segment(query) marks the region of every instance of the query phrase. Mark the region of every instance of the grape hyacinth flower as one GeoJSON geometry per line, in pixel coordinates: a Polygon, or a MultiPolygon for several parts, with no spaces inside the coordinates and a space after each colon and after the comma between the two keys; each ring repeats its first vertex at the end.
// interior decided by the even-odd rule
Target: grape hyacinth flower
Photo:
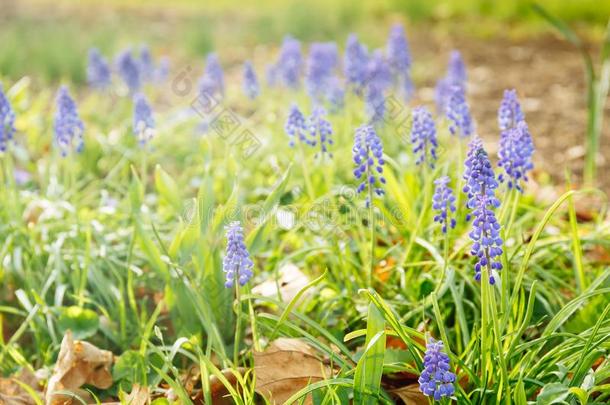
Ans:
{"type": "Polygon", "coordinates": [[[300,86],[300,80],[303,62],[302,58],[301,45],[300,41],[297,40],[290,36],[286,36],[283,41],[278,60],[277,65],[275,68],[282,83],[289,88],[296,89],[300,86]]]}
{"type": "Polygon", "coordinates": [[[466,68],[460,53],[459,51],[455,50],[450,53],[450,58],[446,75],[437,82],[435,93],[437,112],[445,114],[448,101],[451,94],[451,88],[454,86],[458,86],[462,88],[466,91],[466,85],[467,77],[466,68]]]}
{"type": "Polygon", "coordinates": [[[406,99],[410,98],[413,92],[413,85],[410,77],[411,57],[410,51],[404,28],[401,24],[395,24],[392,28],[388,37],[387,52],[388,62],[393,74],[402,90],[406,99]]]}
{"type": "Polygon", "coordinates": [[[344,58],[344,74],[347,86],[356,94],[361,94],[365,85],[367,79],[368,53],[366,46],[360,43],[356,35],[357,34],[350,34],[347,41],[344,58]]]}
{"type": "Polygon", "coordinates": [[[243,90],[247,97],[253,100],[258,96],[260,91],[256,74],[252,65],[248,60],[244,65],[243,78],[243,90]]]}
{"type": "Polygon", "coordinates": [[[252,276],[253,261],[251,260],[250,255],[245,245],[243,231],[239,221],[234,221],[225,227],[227,240],[226,253],[223,262],[223,269],[226,277],[225,288],[232,288],[236,280],[240,286],[244,286],[248,282],[252,276]]]}
{"type": "Polygon", "coordinates": [[[385,96],[382,90],[376,86],[370,83],[367,87],[365,94],[365,104],[367,115],[372,123],[376,123],[384,119],[385,112],[386,107],[385,104],[385,96]]]}
{"type": "Polygon", "coordinates": [[[452,189],[448,186],[450,179],[447,175],[434,180],[435,190],[432,201],[432,208],[438,212],[434,217],[434,222],[438,222],[441,226],[442,232],[446,234],[449,228],[453,229],[456,225],[456,219],[450,217],[450,213],[455,213],[456,209],[455,204],[456,199],[452,189]]]}
{"type": "Polygon", "coordinates": [[[140,71],[138,62],[134,58],[129,48],[118,55],[116,63],[118,72],[131,93],[134,94],[141,88],[142,82],[141,72],[140,71]]]}
{"type": "Polygon", "coordinates": [[[497,177],[500,182],[507,180],[509,190],[515,188],[522,193],[521,181],[528,181],[527,173],[533,169],[532,157],[534,150],[531,134],[525,121],[520,121],[517,126],[503,131],[501,135],[500,144],[498,154],[499,159],[498,166],[504,169],[504,173],[502,173],[497,177]]]}
{"type": "Polygon", "coordinates": [[[327,94],[327,99],[330,105],[330,111],[334,113],[339,111],[343,109],[345,101],[345,89],[339,78],[333,77],[329,84],[329,88],[327,94]]]}
{"type": "Polygon", "coordinates": [[[446,116],[450,121],[450,125],[449,127],[451,134],[455,135],[457,133],[463,137],[468,137],[474,133],[474,126],[469,107],[466,101],[464,90],[461,86],[452,86],[446,108],[446,116]]]}
{"type": "Polygon", "coordinates": [[[154,71],[155,69],[153,60],[149,48],[146,46],[142,46],[140,50],[140,55],[138,63],[139,65],[139,69],[141,74],[142,80],[146,82],[152,80],[154,76],[154,71]]]}
{"type": "Polygon", "coordinates": [[[67,87],[62,86],[59,90],[56,100],[56,111],[54,125],[55,139],[56,143],[60,150],[61,155],[65,157],[72,148],[77,152],[81,152],[84,146],[83,136],[84,130],[84,125],[79,117],[76,105],[74,101],[69,94],[67,87]]]}
{"type": "Polygon", "coordinates": [[[96,48],[91,48],[88,55],[87,76],[87,80],[90,86],[94,88],[101,89],[107,88],[111,82],[111,71],[106,60],[96,48]]]}
{"type": "Polygon", "coordinates": [[[362,192],[368,187],[368,195],[366,199],[366,206],[369,207],[372,201],[373,192],[379,196],[384,194],[383,189],[376,183],[385,184],[387,180],[382,176],[384,163],[383,156],[383,145],[372,125],[363,125],[356,129],[352,152],[353,156],[353,161],[356,166],[354,170],[354,176],[361,181],[357,189],[358,194],[362,192]]]}
{"type": "Polygon", "coordinates": [[[495,197],[495,190],[498,186],[492,166],[487,153],[484,148],[480,138],[476,137],[470,142],[468,155],[465,162],[465,169],[463,177],[465,184],[463,191],[467,194],[468,198],[467,206],[470,210],[476,207],[476,195],[484,195],[490,198],[489,202],[496,207],[499,206],[499,202],[495,197]]]}
{"type": "Polygon", "coordinates": [[[392,75],[390,67],[382,51],[383,50],[376,49],[372,54],[367,66],[367,81],[370,86],[375,86],[382,92],[388,89],[392,84],[392,75]]]}
{"type": "Polygon", "coordinates": [[[429,336],[426,346],[426,351],[423,364],[424,369],[421,374],[418,380],[420,387],[420,391],[427,396],[431,396],[437,401],[444,397],[449,397],[453,395],[455,391],[454,383],[456,379],[455,374],[450,371],[450,360],[448,356],[444,351],[444,346],[441,340],[437,341],[429,336]]]}
{"type": "Polygon", "coordinates": [[[524,121],[525,118],[516,94],[516,90],[505,90],[501,104],[498,110],[498,122],[500,130],[504,131],[516,127],[520,121],[524,121]]]}
{"type": "Polygon", "coordinates": [[[500,257],[502,253],[502,246],[503,242],[500,236],[500,231],[501,227],[496,218],[493,209],[497,206],[494,198],[484,194],[477,194],[475,197],[474,209],[471,215],[474,217],[472,230],[469,235],[473,243],[470,254],[477,257],[477,262],[475,265],[475,280],[480,281],[483,266],[487,266],[489,270],[489,283],[493,285],[495,281],[493,270],[501,271],[502,267],[500,257]]]}
{"type": "Polygon", "coordinates": [[[432,169],[437,158],[436,153],[436,149],[438,145],[436,137],[436,129],[434,121],[430,112],[425,107],[421,106],[413,109],[412,116],[411,141],[413,148],[413,152],[416,156],[416,164],[427,163],[432,169]]]}
{"type": "Polygon", "coordinates": [[[0,84],[0,151],[4,152],[6,150],[8,142],[13,139],[15,131],[14,123],[15,119],[15,115],[11,105],[3,90],[2,86],[0,84]]]}
{"type": "Polygon", "coordinates": [[[328,147],[334,143],[331,137],[333,133],[331,123],[325,118],[326,112],[323,107],[318,106],[314,108],[312,114],[308,120],[309,132],[313,139],[317,139],[314,143],[318,142],[320,147],[321,155],[328,153],[331,158],[333,154],[328,152],[328,147]]]}
{"type": "Polygon", "coordinates": [[[295,140],[306,143],[308,145],[312,146],[316,143],[307,138],[307,127],[306,120],[304,116],[301,112],[296,104],[292,104],[289,114],[284,127],[286,133],[290,138],[289,146],[295,147],[295,140]]]}
{"type": "Polygon", "coordinates": [[[266,82],[268,87],[275,87],[279,82],[279,71],[277,65],[273,64],[268,64],[266,67],[266,82]]]}
{"type": "Polygon", "coordinates": [[[154,72],[154,81],[157,83],[162,83],[167,80],[170,72],[170,61],[168,57],[162,57],[159,62],[154,72]]]}
{"type": "Polygon", "coordinates": [[[214,53],[209,53],[206,59],[206,64],[204,74],[204,78],[208,79],[210,84],[214,84],[214,89],[211,95],[215,94],[221,97],[224,96],[224,74],[217,55],[214,53]]]}
{"type": "Polygon", "coordinates": [[[306,83],[308,92],[311,97],[318,100],[326,93],[328,86],[338,62],[338,53],[336,44],[331,42],[326,43],[313,43],[311,45],[306,68],[306,83]]]}
{"type": "Polygon", "coordinates": [[[154,133],[155,124],[151,108],[143,94],[137,94],[134,99],[133,126],[133,132],[137,137],[138,141],[141,146],[145,145],[152,137],[154,133]]]}

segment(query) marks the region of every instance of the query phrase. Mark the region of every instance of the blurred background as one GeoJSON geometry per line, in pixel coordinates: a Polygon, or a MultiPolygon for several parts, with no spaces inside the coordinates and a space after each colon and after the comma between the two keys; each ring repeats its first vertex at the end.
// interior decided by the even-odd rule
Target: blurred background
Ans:
{"type": "MultiPolygon", "coordinates": [[[[497,138],[496,113],[504,88],[516,88],[528,118],[538,151],[539,166],[563,179],[564,173],[556,167],[567,167],[577,175],[582,172],[587,115],[584,69],[579,51],[558,34],[551,25],[533,10],[531,1],[525,0],[308,0],[208,1],[182,0],[165,1],[157,0],[0,0],[0,75],[5,86],[29,75],[33,89],[65,81],[77,86],[84,84],[88,48],[95,46],[111,61],[122,49],[148,44],[154,57],[168,56],[170,61],[170,80],[188,65],[200,72],[206,53],[216,50],[227,73],[229,87],[239,87],[241,63],[246,59],[252,60],[261,77],[266,65],[274,57],[284,35],[290,34],[303,41],[337,41],[341,49],[349,32],[355,32],[371,49],[384,46],[390,24],[400,21],[405,25],[414,57],[413,76],[418,92],[414,102],[431,102],[435,81],[444,74],[449,53],[453,48],[461,51],[467,64],[469,77],[469,97],[480,135],[493,141],[497,138]]],[[[598,56],[610,10],[610,1],[590,0],[539,0],[538,4],[565,22],[576,31],[592,54],[598,56]]],[[[599,174],[607,170],[610,153],[608,126],[610,112],[606,109],[598,158],[599,174]]],[[[610,190],[610,176],[599,176],[605,189],[610,190]]]]}

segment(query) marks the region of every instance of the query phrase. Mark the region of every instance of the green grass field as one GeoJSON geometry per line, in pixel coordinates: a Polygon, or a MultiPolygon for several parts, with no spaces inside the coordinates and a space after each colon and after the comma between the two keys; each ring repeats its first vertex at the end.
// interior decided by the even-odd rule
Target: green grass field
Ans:
{"type": "MultiPolygon", "coordinates": [[[[383,47],[390,22],[407,18],[421,26],[482,19],[500,27],[518,23],[524,32],[541,32],[525,2],[430,2],[366,1],[357,9],[347,2],[312,2],[313,13],[299,2],[266,1],[257,7],[219,1],[205,10],[186,0],[169,6],[160,1],[101,4],[91,0],[91,9],[78,8],[80,16],[62,23],[62,8],[54,15],[35,14],[29,7],[47,7],[40,1],[13,12],[20,16],[0,28],[2,85],[15,114],[15,139],[0,156],[0,404],[242,404],[265,403],[364,404],[422,404],[436,402],[420,393],[418,379],[425,367],[426,342],[431,337],[442,341],[455,377],[455,394],[438,403],[483,404],[602,404],[610,402],[610,225],[605,194],[593,186],[574,190],[569,183],[553,184],[546,173],[534,171],[522,194],[502,183],[495,192],[500,204],[494,209],[504,246],[495,285],[487,282],[488,266],[483,265],[483,281],[476,281],[466,194],[462,190],[469,139],[450,134],[448,119],[435,115],[439,146],[436,166],[417,165],[410,140],[414,103],[404,102],[394,89],[385,94],[389,112],[374,127],[383,145],[385,192],[368,208],[353,173],[352,150],[356,129],[369,121],[363,97],[347,92],[344,107],[327,115],[333,130],[332,158],[299,142],[291,148],[284,126],[292,101],[308,116],[315,106],[305,90],[265,86],[263,60],[273,56],[287,31],[305,42],[335,39],[342,50],[347,32],[358,30],[365,41],[383,47]],[[96,44],[107,57],[123,46],[142,43],[179,61],[167,80],[141,88],[152,106],[156,132],[149,143],[140,146],[132,129],[134,102],[115,72],[111,87],[100,92],[86,86],[86,49],[96,44]],[[58,82],[68,85],[85,126],[83,151],[62,157],[53,137],[58,82]],[[223,267],[227,240],[224,226],[240,220],[255,274],[245,286],[226,288],[223,267]],[[204,112],[197,86],[202,58],[214,49],[228,65],[225,95],[214,110],[204,112]],[[456,196],[456,227],[443,234],[432,207],[435,179],[448,174],[456,196]],[[242,93],[242,55],[258,55],[256,67],[262,94],[252,101],[242,93]],[[116,20],[94,10],[126,9],[116,20]]],[[[604,23],[602,3],[543,1],[550,11],[596,35],[604,23]]],[[[502,172],[494,152],[490,157],[496,176],[502,172]]]]}

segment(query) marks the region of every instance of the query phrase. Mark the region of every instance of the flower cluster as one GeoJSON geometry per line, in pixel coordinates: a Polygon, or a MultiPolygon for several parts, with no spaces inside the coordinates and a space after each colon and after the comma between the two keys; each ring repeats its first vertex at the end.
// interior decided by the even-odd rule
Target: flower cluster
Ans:
{"type": "Polygon", "coordinates": [[[325,94],[338,62],[338,52],[336,43],[329,42],[327,43],[313,43],[311,45],[306,68],[306,83],[308,92],[312,98],[319,100],[321,96],[325,94]]]}
{"type": "Polygon", "coordinates": [[[464,179],[466,183],[464,191],[468,196],[467,207],[472,210],[467,219],[474,218],[472,230],[469,235],[473,243],[471,254],[477,257],[477,262],[475,266],[475,279],[480,281],[482,266],[487,266],[489,270],[489,283],[494,285],[495,281],[493,270],[502,270],[500,259],[502,252],[502,240],[500,236],[500,226],[495,217],[494,210],[501,204],[495,196],[495,190],[498,186],[488,155],[478,137],[471,142],[469,153],[465,165],[464,179]]]}
{"type": "Polygon", "coordinates": [[[347,84],[356,94],[361,94],[367,80],[368,52],[366,46],[359,42],[356,34],[350,34],[347,41],[344,58],[344,73],[347,84]]]}
{"type": "Polygon", "coordinates": [[[243,229],[238,221],[234,221],[226,227],[226,236],[227,240],[226,253],[223,262],[223,268],[226,278],[225,287],[230,288],[234,286],[235,280],[243,287],[250,279],[252,275],[253,262],[247,249],[244,242],[243,229]]]}
{"type": "Polygon", "coordinates": [[[303,61],[300,42],[290,36],[286,36],[283,41],[277,65],[273,66],[272,69],[275,76],[279,78],[285,86],[295,89],[299,87],[303,61]]]}
{"type": "Polygon", "coordinates": [[[451,133],[455,135],[456,133],[463,137],[468,137],[474,133],[474,124],[470,114],[470,110],[465,98],[464,88],[459,86],[451,86],[450,93],[446,107],[446,115],[450,122],[449,128],[451,133]]]}
{"type": "Polygon", "coordinates": [[[389,88],[392,84],[392,75],[390,67],[384,55],[382,50],[378,49],[372,52],[372,54],[367,66],[367,81],[370,86],[374,86],[383,92],[389,88]]]}
{"type": "Polygon", "coordinates": [[[465,162],[465,169],[463,177],[466,183],[463,190],[467,195],[469,199],[466,206],[470,209],[474,208],[476,204],[475,195],[485,195],[491,198],[493,205],[498,206],[499,202],[495,197],[495,190],[498,186],[492,166],[487,153],[484,148],[480,138],[476,137],[470,142],[468,155],[465,162]]]}
{"type": "Polygon", "coordinates": [[[386,100],[382,89],[372,84],[368,84],[365,94],[365,104],[367,115],[372,123],[381,121],[384,117],[386,108],[385,104],[386,100]]]}
{"type": "Polygon", "coordinates": [[[534,150],[531,134],[525,121],[520,121],[515,127],[504,130],[501,134],[500,143],[498,154],[499,160],[498,165],[505,171],[498,176],[498,180],[501,182],[507,181],[509,189],[513,187],[522,192],[521,181],[528,181],[527,173],[533,168],[532,157],[534,150]]]}
{"type": "Polygon", "coordinates": [[[106,60],[96,48],[89,49],[87,71],[86,70],[88,84],[95,88],[102,89],[107,88],[111,83],[111,71],[106,60]]]}
{"type": "Polygon", "coordinates": [[[410,77],[410,68],[412,61],[409,46],[403,26],[399,24],[395,24],[391,29],[388,40],[387,47],[388,62],[394,76],[397,80],[406,99],[410,98],[413,92],[413,84],[410,77]]]}
{"type": "Polygon", "coordinates": [[[7,147],[7,143],[12,139],[15,132],[14,122],[15,118],[14,112],[7,97],[6,96],[1,85],[0,86],[0,151],[5,151],[7,147]]]}
{"type": "Polygon", "coordinates": [[[462,87],[465,92],[467,79],[466,68],[459,51],[455,50],[450,53],[450,58],[446,75],[437,82],[435,93],[437,111],[444,114],[446,112],[446,108],[451,92],[451,88],[454,86],[462,87]]]}
{"type": "Polygon", "coordinates": [[[244,64],[243,79],[243,90],[246,96],[252,100],[258,97],[260,91],[258,81],[253,66],[249,61],[244,64]]]}
{"type": "Polygon", "coordinates": [[[120,76],[131,93],[134,94],[141,88],[142,80],[138,61],[134,58],[130,49],[128,49],[119,54],[116,60],[117,69],[120,76]]]}
{"type": "Polygon", "coordinates": [[[502,267],[500,260],[503,242],[500,236],[500,231],[501,227],[496,218],[494,213],[493,208],[497,207],[497,201],[492,197],[482,194],[475,195],[474,209],[471,215],[474,217],[472,231],[468,234],[473,242],[471,250],[471,254],[477,257],[477,262],[475,265],[475,280],[480,281],[483,266],[488,266],[489,272],[489,284],[495,284],[494,270],[500,271],[502,267]]]}
{"type": "MultiPolygon", "coordinates": [[[[308,120],[309,131],[312,138],[318,140],[313,143],[319,142],[321,153],[323,155],[328,153],[328,146],[333,144],[332,135],[332,127],[329,121],[325,118],[326,112],[323,107],[315,107],[311,115],[308,120]]],[[[328,155],[332,157],[332,152],[328,155]]]]}
{"type": "Polygon", "coordinates": [[[524,121],[525,118],[516,94],[516,90],[505,90],[501,104],[498,110],[498,122],[500,130],[503,131],[516,127],[520,121],[524,121]]]}
{"type": "Polygon", "coordinates": [[[143,94],[139,94],[134,97],[133,127],[133,132],[137,137],[140,145],[145,145],[152,137],[154,132],[155,124],[151,108],[143,94]]]}
{"type": "Polygon", "coordinates": [[[209,53],[206,59],[206,64],[204,74],[202,78],[200,83],[207,82],[207,93],[210,95],[216,95],[220,97],[224,96],[224,74],[217,55],[214,53],[209,53]]]}
{"type": "Polygon", "coordinates": [[[432,201],[432,208],[438,212],[434,217],[434,222],[438,222],[441,226],[442,232],[447,233],[448,228],[454,228],[456,224],[455,218],[450,218],[450,213],[455,213],[456,209],[455,202],[456,199],[452,189],[448,186],[450,179],[447,175],[434,180],[435,190],[432,201]]]}
{"type": "Polygon", "coordinates": [[[154,77],[155,73],[155,68],[154,64],[150,50],[147,46],[142,46],[140,50],[139,67],[140,73],[143,81],[145,82],[152,81],[154,77]]]}
{"type": "Polygon", "coordinates": [[[333,77],[329,83],[329,87],[327,93],[327,99],[330,105],[330,112],[336,112],[342,110],[344,106],[345,98],[345,86],[338,77],[333,77]]]}
{"type": "Polygon", "coordinates": [[[427,163],[432,169],[437,158],[436,153],[436,149],[438,145],[436,137],[436,129],[434,121],[430,112],[425,107],[421,106],[413,109],[412,116],[411,139],[414,154],[416,155],[416,164],[427,163]]]}
{"type": "Polygon", "coordinates": [[[307,127],[306,120],[304,116],[301,112],[296,104],[292,104],[289,114],[284,127],[286,133],[290,138],[289,146],[294,147],[295,143],[295,140],[306,143],[311,146],[315,145],[315,141],[308,139],[307,134],[307,127]]]}
{"type": "Polygon", "coordinates": [[[424,358],[423,369],[418,380],[421,392],[427,396],[431,396],[437,401],[444,397],[449,397],[453,395],[455,391],[454,383],[456,378],[455,374],[450,371],[450,360],[448,356],[444,351],[444,346],[441,340],[437,341],[430,337],[426,344],[426,352],[424,358]]]}
{"type": "Polygon", "coordinates": [[[83,137],[84,129],[84,125],[79,116],[75,102],[70,96],[67,88],[63,85],[59,90],[56,100],[56,111],[54,125],[55,138],[56,143],[60,150],[62,156],[66,156],[72,147],[77,152],[82,151],[84,144],[83,137]]]}
{"type": "Polygon", "coordinates": [[[384,162],[383,157],[383,146],[380,139],[374,129],[371,125],[362,125],[356,130],[352,152],[353,156],[353,161],[356,166],[354,173],[356,179],[361,180],[356,192],[362,193],[368,185],[369,195],[366,200],[367,207],[371,204],[370,198],[373,192],[379,196],[383,195],[384,191],[376,183],[385,184],[386,180],[382,175],[384,162]]]}

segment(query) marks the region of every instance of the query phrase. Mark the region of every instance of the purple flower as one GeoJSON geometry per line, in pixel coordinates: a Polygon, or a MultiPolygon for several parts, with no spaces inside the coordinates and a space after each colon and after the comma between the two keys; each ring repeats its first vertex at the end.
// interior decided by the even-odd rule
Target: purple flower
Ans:
{"type": "Polygon", "coordinates": [[[387,50],[388,62],[392,72],[397,81],[401,91],[404,95],[405,99],[409,99],[415,90],[410,76],[411,56],[409,46],[403,26],[399,24],[395,24],[392,28],[389,35],[387,46],[387,50]]]}
{"type": "Polygon", "coordinates": [[[249,281],[252,276],[253,261],[251,259],[244,242],[243,229],[238,221],[234,221],[225,228],[227,241],[226,252],[223,262],[223,270],[226,276],[225,288],[232,288],[236,280],[242,287],[249,281]]]}
{"type": "Polygon", "coordinates": [[[155,124],[151,108],[143,94],[139,94],[134,97],[133,127],[133,132],[137,137],[140,145],[144,145],[152,138],[155,126],[155,124]]]}
{"type": "Polygon", "coordinates": [[[270,87],[274,87],[278,85],[279,79],[279,70],[277,65],[273,64],[268,64],[266,67],[266,81],[268,86],[270,87]]]}
{"type": "Polygon", "coordinates": [[[464,178],[466,184],[463,190],[468,196],[467,207],[473,211],[467,215],[467,221],[474,217],[472,230],[469,235],[473,243],[471,254],[477,257],[477,262],[475,266],[475,280],[480,281],[482,266],[488,266],[490,284],[495,284],[493,270],[501,271],[500,257],[502,253],[502,240],[499,235],[500,225],[497,221],[493,210],[499,206],[500,202],[495,196],[495,190],[498,186],[489,158],[479,138],[475,138],[471,143],[469,152],[466,160],[464,178]]]}
{"type": "Polygon", "coordinates": [[[528,181],[527,173],[533,169],[532,157],[534,150],[531,134],[525,121],[521,121],[514,127],[502,131],[501,136],[498,154],[499,159],[498,166],[504,169],[504,173],[502,173],[497,177],[500,182],[507,180],[509,189],[513,187],[522,192],[521,181],[528,181]]]}
{"type": "Polygon", "coordinates": [[[404,28],[401,24],[395,24],[391,29],[388,39],[387,46],[388,61],[392,70],[395,75],[402,75],[409,72],[408,71],[411,65],[411,56],[409,47],[404,28]]]}
{"type": "Polygon", "coordinates": [[[306,84],[309,95],[314,99],[318,100],[327,92],[328,86],[338,62],[338,53],[336,44],[331,42],[326,43],[311,43],[306,69],[306,84]]]}
{"type": "Polygon", "coordinates": [[[15,119],[15,115],[11,105],[3,90],[2,86],[0,84],[0,151],[4,152],[6,150],[8,142],[13,139],[15,131],[14,123],[15,119]]]}
{"type": "Polygon", "coordinates": [[[450,179],[447,175],[434,180],[435,190],[432,201],[432,208],[438,212],[434,217],[434,222],[441,224],[442,233],[447,233],[448,228],[454,228],[456,224],[456,220],[450,217],[450,213],[455,213],[456,209],[455,204],[456,199],[451,188],[448,185],[450,179]]]}
{"type": "Polygon", "coordinates": [[[458,134],[463,137],[471,136],[474,132],[474,125],[470,114],[470,110],[465,98],[464,88],[455,85],[450,88],[450,93],[446,107],[446,116],[450,121],[450,125],[449,127],[451,134],[458,134]]]}
{"type": "Polygon", "coordinates": [[[140,55],[138,63],[139,67],[139,70],[141,74],[142,80],[146,82],[152,80],[154,76],[154,71],[155,69],[154,64],[149,48],[146,46],[142,46],[140,49],[140,55]]]}
{"type": "Polygon", "coordinates": [[[208,90],[212,90],[211,95],[217,95],[221,97],[224,95],[224,74],[218,58],[215,53],[209,53],[206,59],[206,65],[203,77],[207,79],[207,81],[210,86],[208,90]],[[211,86],[213,83],[213,91],[211,86]]]}
{"type": "Polygon", "coordinates": [[[472,210],[476,205],[477,201],[475,197],[478,195],[484,195],[490,198],[489,202],[496,207],[499,206],[499,202],[495,197],[495,190],[498,186],[492,166],[487,153],[484,148],[480,138],[476,137],[470,142],[468,155],[465,162],[465,169],[463,177],[465,184],[463,190],[467,195],[469,199],[466,206],[472,210]]]}
{"type": "Polygon", "coordinates": [[[345,89],[339,78],[333,77],[329,83],[329,87],[327,93],[327,99],[330,105],[330,112],[336,112],[342,110],[344,106],[345,98],[345,89]]]}
{"type": "Polygon", "coordinates": [[[446,75],[437,82],[435,93],[437,112],[444,114],[446,113],[446,109],[451,93],[452,86],[458,86],[466,90],[466,83],[467,77],[465,65],[459,51],[455,50],[450,54],[450,58],[446,75]]]}
{"type": "Polygon", "coordinates": [[[377,49],[372,54],[367,66],[367,81],[370,86],[375,86],[382,92],[388,89],[392,84],[392,74],[389,65],[381,49],[377,49]]]}
{"type": "Polygon", "coordinates": [[[416,156],[416,164],[427,163],[432,169],[437,158],[436,153],[437,144],[435,123],[430,112],[425,107],[421,106],[413,109],[412,116],[411,141],[413,148],[413,152],[416,156]]]}
{"type": "Polygon", "coordinates": [[[128,88],[130,93],[134,94],[141,88],[142,82],[141,72],[140,72],[138,63],[133,56],[130,49],[128,49],[119,54],[116,60],[117,69],[120,76],[128,88]]]}
{"type": "Polygon", "coordinates": [[[502,253],[502,246],[503,242],[500,236],[501,225],[497,222],[493,209],[497,206],[494,198],[484,194],[475,195],[474,209],[471,215],[474,217],[472,229],[469,236],[473,242],[470,254],[477,257],[477,262],[475,265],[475,280],[480,281],[483,266],[487,266],[489,270],[489,284],[495,284],[494,270],[500,271],[502,268],[500,257],[502,253]]]}
{"type": "Polygon", "coordinates": [[[56,101],[56,111],[54,125],[55,139],[56,143],[60,150],[62,156],[66,156],[72,148],[77,152],[82,151],[84,144],[83,137],[84,129],[84,125],[79,117],[76,105],[74,101],[70,96],[67,88],[63,86],[59,89],[56,101]]]}
{"type": "Polygon", "coordinates": [[[344,58],[344,73],[348,87],[357,94],[361,94],[367,80],[368,64],[368,52],[366,46],[360,43],[356,35],[357,34],[350,34],[347,41],[344,58]]]}
{"type": "Polygon", "coordinates": [[[385,112],[385,96],[382,89],[370,83],[367,87],[365,94],[365,104],[367,115],[371,122],[375,123],[380,121],[384,118],[385,112]]]}
{"type": "Polygon", "coordinates": [[[372,125],[362,125],[356,130],[352,152],[353,160],[356,167],[354,170],[354,176],[361,181],[357,189],[358,194],[362,192],[368,187],[368,194],[365,205],[369,206],[372,202],[370,199],[374,193],[380,196],[384,194],[384,190],[379,186],[387,181],[382,175],[384,162],[383,157],[383,146],[380,139],[374,129],[372,125]]]}
{"type": "Polygon", "coordinates": [[[444,397],[449,397],[453,395],[455,391],[454,384],[456,378],[455,374],[450,371],[450,360],[448,356],[444,351],[444,346],[441,340],[437,341],[430,337],[427,342],[423,366],[424,368],[419,377],[420,391],[427,396],[431,396],[437,401],[444,397]]]}
{"type": "Polygon", "coordinates": [[[516,127],[520,121],[524,121],[525,118],[516,94],[516,90],[505,90],[501,104],[498,110],[498,122],[500,130],[504,131],[516,127]]]}
{"type": "MultiPolygon", "coordinates": [[[[334,144],[331,137],[333,132],[330,122],[325,118],[326,112],[323,107],[314,107],[312,114],[308,120],[309,131],[312,138],[318,140],[313,142],[315,146],[316,141],[320,146],[321,155],[328,154],[328,146],[334,144]]],[[[332,153],[329,153],[329,156],[332,157],[332,153]]]]}
{"type": "Polygon", "coordinates": [[[296,104],[292,104],[289,114],[284,127],[286,133],[290,138],[289,146],[294,147],[295,143],[295,140],[305,143],[312,146],[316,143],[307,137],[307,126],[306,121],[304,116],[301,112],[296,104]]]}
{"type": "Polygon", "coordinates": [[[168,79],[170,67],[170,61],[168,57],[162,57],[159,62],[154,72],[154,81],[157,83],[161,83],[168,79]]]}
{"type": "Polygon", "coordinates": [[[256,74],[252,65],[248,60],[244,65],[243,78],[243,90],[247,97],[253,100],[258,96],[260,91],[256,74]]]}
{"type": "Polygon", "coordinates": [[[102,89],[107,88],[111,82],[111,75],[110,68],[106,60],[96,48],[91,48],[88,55],[87,76],[87,80],[90,86],[95,88],[102,89]]]}
{"type": "Polygon", "coordinates": [[[290,36],[286,36],[283,41],[276,68],[278,75],[284,85],[290,88],[295,89],[300,86],[300,80],[303,63],[301,49],[301,43],[290,36]]]}

